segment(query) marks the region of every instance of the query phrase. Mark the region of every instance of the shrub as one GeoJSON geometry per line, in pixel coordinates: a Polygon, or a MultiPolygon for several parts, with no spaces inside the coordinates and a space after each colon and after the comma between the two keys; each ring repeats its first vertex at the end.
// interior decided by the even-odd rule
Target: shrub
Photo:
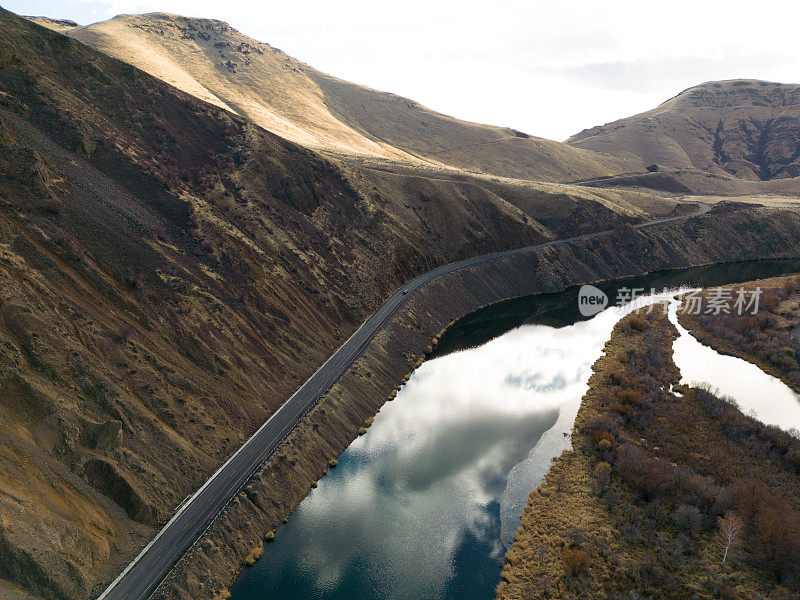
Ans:
{"type": "Polygon", "coordinates": [[[780,300],[776,294],[771,291],[767,291],[769,292],[764,293],[761,300],[762,307],[767,311],[774,312],[777,308],[779,304],[780,300]]]}
{"type": "MultiPolygon", "coordinates": [[[[629,376],[625,372],[614,371],[609,374],[609,381],[612,385],[617,386],[624,386],[629,384],[630,380],[629,376]]],[[[625,355],[626,361],[627,362],[629,356],[625,355]]]]}
{"type": "Polygon", "coordinates": [[[777,495],[763,482],[753,480],[739,483],[732,487],[731,496],[738,513],[742,517],[747,542],[757,561],[777,575],[780,582],[796,590],[800,588],[800,511],[795,510],[786,499],[777,495]]]}
{"type": "Polygon", "coordinates": [[[609,408],[613,411],[617,413],[623,417],[627,419],[633,415],[635,410],[630,404],[615,403],[609,408]]]}
{"type": "Polygon", "coordinates": [[[563,563],[566,576],[570,578],[576,577],[589,568],[591,564],[591,560],[588,554],[583,550],[579,548],[570,548],[565,550],[562,556],[563,563]]]}
{"type": "Polygon", "coordinates": [[[664,460],[647,456],[644,452],[628,442],[619,448],[615,466],[621,478],[639,492],[645,500],[651,500],[663,497],[672,490],[674,481],[672,465],[664,460]]]}
{"type": "Polygon", "coordinates": [[[601,439],[607,438],[613,442],[614,438],[620,433],[620,426],[619,421],[614,419],[608,414],[602,414],[592,419],[588,424],[586,429],[592,440],[595,444],[601,439]]]}
{"type": "Polygon", "coordinates": [[[757,321],[755,317],[750,315],[745,315],[736,320],[736,329],[739,333],[743,335],[747,335],[751,333],[756,327],[757,321]]]}
{"type": "Polygon", "coordinates": [[[50,197],[45,200],[42,206],[44,212],[57,216],[63,215],[64,210],[64,206],[61,200],[54,197],[50,197]]]}
{"type": "Polygon", "coordinates": [[[135,331],[134,327],[127,323],[125,323],[120,326],[116,338],[119,343],[127,343],[135,331]]]}
{"type": "Polygon", "coordinates": [[[599,462],[595,468],[595,475],[600,491],[602,492],[606,490],[610,484],[612,469],[610,464],[606,462],[599,462]]]}
{"type": "Polygon", "coordinates": [[[125,280],[128,286],[132,289],[137,289],[141,287],[145,280],[145,274],[141,271],[130,271],[126,276],[125,280]]]}
{"type": "Polygon", "coordinates": [[[641,535],[640,529],[636,525],[630,524],[625,524],[621,530],[623,535],[628,542],[632,544],[638,542],[641,535]]]}
{"type": "Polygon", "coordinates": [[[678,528],[691,535],[694,536],[699,529],[702,522],[702,516],[700,510],[695,506],[685,504],[681,504],[676,510],[674,517],[675,522],[678,528]]]}
{"type": "Polygon", "coordinates": [[[641,332],[649,328],[649,324],[647,320],[634,314],[628,321],[630,328],[638,332],[641,332]]]}
{"type": "Polygon", "coordinates": [[[168,285],[165,285],[160,287],[160,295],[162,300],[164,301],[177,303],[180,302],[180,297],[178,293],[174,289],[168,285]]]}
{"type": "Polygon", "coordinates": [[[65,253],[70,260],[76,261],[81,261],[84,257],[84,252],[76,240],[68,233],[64,231],[59,231],[54,235],[53,240],[65,253]]]}
{"type": "Polygon", "coordinates": [[[617,494],[613,489],[609,489],[602,496],[603,500],[608,508],[613,508],[619,504],[620,500],[619,496],[617,494]]]}
{"type": "Polygon", "coordinates": [[[720,589],[719,594],[720,600],[741,600],[741,596],[739,594],[736,589],[729,585],[725,585],[720,589]]]}
{"type": "Polygon", "coordinates": [[[617,398],[620,403],[627,405],[640,405],[642,397],[642,393],[640,390],[630,389],[624,389],[618,393],[617,398]]]}

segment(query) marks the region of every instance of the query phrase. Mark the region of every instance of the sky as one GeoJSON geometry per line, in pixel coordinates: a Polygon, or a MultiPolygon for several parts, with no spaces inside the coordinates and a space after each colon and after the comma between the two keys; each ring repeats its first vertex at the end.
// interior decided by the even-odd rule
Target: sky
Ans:
{"type": "Polygon", "coordinates": [[[241,0],[5,0],[3,7],[14,12],[72,19],[84,25],[124,13],[165,12],[224,20],[246,34],[280,49],[322,71],[359,84],[409,97],[431,108],[467,120],[509,127],[560,141],[584,129],[648,110],[690,86],[711,80],[750,78],[800,84],[800,54],[796,45],[800,3],[793,0],[751,2],[704,0],[659,2],[576,0],[555,1],[525,0],[463,1],[407,0],[403,2],[294,0],[249,2],[241,0]]]}

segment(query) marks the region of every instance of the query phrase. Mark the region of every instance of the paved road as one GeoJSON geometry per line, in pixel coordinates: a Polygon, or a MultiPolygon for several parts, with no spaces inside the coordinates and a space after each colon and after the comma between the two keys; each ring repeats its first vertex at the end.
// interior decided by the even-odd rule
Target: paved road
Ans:
{"type": "Polygon", "coordinates": [[[618,182],[624,182],[630,180],[636,180],[644,176],[656,173],[666,173],[662,171],[655,172],[647,171],[647,172],[627,174],[628,175],[610,176],[584,180],[580,180],[566,183],[567,185],[588,186],[590,187],[597,184],[604,184],[618,182]]]}
{"type": "MultiPolygon", "coordinates": [[[[172,568],[210,526],[228,503],[290,432],[303,416],[351,365],[382,326],[415,291],[441,275],[482,263],[535,250],[609,235],[612,230],[552,241],[533,246],[478,256],[440,267],[420,276],[396,292],[319,368],[273,415],[193,496],[183,503],[174,516],[155,538],[110,586],[98,600],[146,600],[151,596],[172,568]]],[[[698,206],[700,210],[691,214],[659,219],[634,226],[642,228],[684,219],[708,212],[712,206],[698,201],[686,201],[698,206]]]]}

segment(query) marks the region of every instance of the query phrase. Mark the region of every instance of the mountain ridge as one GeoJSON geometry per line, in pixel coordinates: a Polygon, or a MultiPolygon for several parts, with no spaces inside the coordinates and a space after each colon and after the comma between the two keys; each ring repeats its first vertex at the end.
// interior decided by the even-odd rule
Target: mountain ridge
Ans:
{"type": "Polygon", "coordinates": [[[800,176],[800,85],[778,83],[748,79],[707,82],[687,89],[649,111],[585,130],[571,137],[567,142],[577,147],[618,154],[631,153],[647,164],[653,163],[670,168],[694,168],[718,174],[729,174],[744,179],[765,181],[800,176]]]}
{"type": "Polygon", "coordinates": [[[185,17],[166,13],[152,13],[141,15],[120,15],[105,22],[59,30],[65,34],[107,54],[131,64],[199,98],[251,119],[254,123],[291,140],[314,149],[357,156],[371,157],[527,179],[567,181],[639,171],[642,166],[637,159],[608,156],[536,137],[511,129],[467,122],[437,112],[404,97],[354,84],[321,72],[275,48],[242,34],[223,21],[185,17]]]}

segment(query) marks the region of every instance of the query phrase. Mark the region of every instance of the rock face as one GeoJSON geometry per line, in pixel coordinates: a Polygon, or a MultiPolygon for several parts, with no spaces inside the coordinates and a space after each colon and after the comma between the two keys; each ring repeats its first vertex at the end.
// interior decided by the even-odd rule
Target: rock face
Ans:
{"type": "Polygon", "coordinates": [[[577,147],[618,154],[633,153],[645,163],[677,168],[692,167],[716,173],[728,173],[744,179],[769,180],[800,176],[800,86],[751,80],[734,80],[707,83],[688,89],[651,111],[584,131],[570,138],[569,143],[577,147]]]}

